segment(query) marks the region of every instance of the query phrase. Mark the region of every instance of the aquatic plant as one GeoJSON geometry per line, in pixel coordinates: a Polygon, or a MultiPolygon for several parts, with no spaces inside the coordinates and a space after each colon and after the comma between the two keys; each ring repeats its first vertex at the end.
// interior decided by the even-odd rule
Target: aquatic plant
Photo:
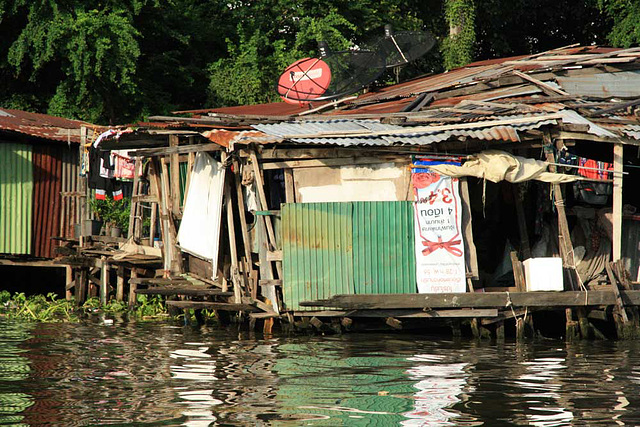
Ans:
{"type": "Polygon", "coordinates": [[[94,297],[87,299],[82,306],[77,307],[73,298],[71,300],[61,299],[54,293],[27,296],[23,293],[12,294],[4,289],[0,294],[0,318],[4,318],[38,322],[77,322],[91,314],[103,313],[111,315],[124,314],[136,320],[151,320],[169,317],[162,297],[156,296],[138,295],[135,310],[130,311],[126,302],[110,299],[107,304],[101,304],[99,298],[94,297]]]}

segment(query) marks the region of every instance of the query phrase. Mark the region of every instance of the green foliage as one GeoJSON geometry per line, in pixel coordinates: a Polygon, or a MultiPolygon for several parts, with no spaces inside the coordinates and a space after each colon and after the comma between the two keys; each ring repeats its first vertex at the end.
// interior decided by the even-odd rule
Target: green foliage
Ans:
{"type": "Polygon", "coordinates": [[[450,34],[443,42],[442,46],[445,69],[451,69],[463,66],[469,63],[473,60],[474,45],[476,40],[475,23],[475,6],[473,0],[445,0],[445,16],[450,28],[450,34]]]}
{"type": "Polygon", "coordinates": [[[612,29],[608,36],[609,41],[615,46],[620,47],[628,47],[640,44],[640,1],[636,0],[598,0],[598,5],[600,9],[613,20],[613,24],[612,29]]]}
{"type": "Polygon", "coordinates": [[[95,212],[99,219],[108,223],[119,227],[123,230],[128,229],[130,214],[130,199],[124,198],[121,200],[114,200],[111,198],[107,198],[103,200],[92,200],[89,202],[92,210],[95,212]]]}
{"type": "Polygon", "coordinates": [[[279,99],[274,89],[277,77],[290,64],[296,60],[317,54],[317,41],[326,41],[332,50],[344,50],[358,45],[375,31],[380,35],[384,24],[391,23],[398,29],[414,30],[421,28],[424,22],[413,12],[406,9],[405,2],[395,0],[371,1],[367,0],[353,1],[268,0],[257,2],[235,1],[230,4],[231,13],[237,23],[233,34],[226,37],[227,55],[213,62],[209,68],[211,103],[218,105],[235,105],[271,102],[279,99]]]}
{"type": "Polygon", "coordinates": [[[159,317],[166,317],[167,310],[162,297],[155,295],[151,296],[145,295],[137,295],[137,301],[135,312],[137,319],[146,320],[159,317]]]}

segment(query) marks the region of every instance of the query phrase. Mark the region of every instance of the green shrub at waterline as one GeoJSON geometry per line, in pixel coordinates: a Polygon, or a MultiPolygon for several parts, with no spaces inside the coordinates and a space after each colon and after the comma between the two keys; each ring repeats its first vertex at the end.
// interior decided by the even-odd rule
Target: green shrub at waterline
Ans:
{"type": "Polygon", "coordinates": [[[119,314],[126,314],[137,320],[150,320],[167,317],[168,315],[162,298],[158,296],[138,295],[137,304],[135,310],[129,311],[126,303],[112,299],[105,305],[101,305],[98,298],[89,298],[81,307],[77,307],[74,300],[59,299],[55,293],[50,293],[46,295],[37,295],[27,296],[23,293],[12,294],[6,290],[0,292],[0,318],[4,318],[40,322],[77,322],[91,314],[102,313],[114,315],[119,314]]]}

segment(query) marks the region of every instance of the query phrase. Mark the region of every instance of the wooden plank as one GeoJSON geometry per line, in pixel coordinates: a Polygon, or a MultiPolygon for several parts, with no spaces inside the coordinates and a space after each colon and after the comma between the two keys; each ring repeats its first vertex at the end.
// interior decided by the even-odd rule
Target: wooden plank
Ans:
{"type": "Polygon", "coordinates": [[[275,251],[271,251],[267,252],[267,260],[270,261],[282,261],[283,257],[282,252],[281,250],[277,250],[275,251]]]}
{"type": "Polygon", "coordinates": [[[162,168],[161,181],[163,190],[162,195],[163,195],[162,200],[165,205],[165,208],[162,213],[163,217],[167,223],[167,234],[168,240],[164,241],[164,247],[171,246],[170,257],[170,263],[169,270],[175,274],[180,274],[183,270],[181,252],[177,244],[177,232],[174,221],[172,217],[173,208],[172,208],[174,201],[170,195],[171,193],[169,187],[169,177],[167,165],[164,157],[161,161],[162,168]]]}
{"type": "Polygon", "coordinates": [[[566,96],[570,94],[562,90],[554,87],[535,78],[531,76],[516,70],[512,70],[513,74],[523,79],[532,83],[540,88],[546,94],[551,96],[558,95],[566,96]]]}
{"type": "Polygon", "coordinates": [[[183,154],[201,152],[207,152],[220,151],[223,147],[216,143],[207,143],[203,144],[186,145],[175,147],[165,147],[151,148],[137,149],[128,151],[128,155],[133,156],[147,157],[158,156],[162,156],[176,154],[183,154]]]}
{"type": "Polygon", "coordinates": [[[128,282],[135,284],[143,284],[148,286],[151,285],[163,285],[186,284],[191,284],[190,280],[179,278],[155,278],[137,277],[135,278],[131,278],[128,282]]]}
{"type": "Polygon", "coordinates": [[[623,202],[622,198],[623,194],[623,176],[621,173],[623,170],[623,145],[619,143],[615,143],[613,149],[613,164],[614,172],[619,172],[614,174],[613,193],[613,240],[612,242],[613,248],[612,252],[613,256],[612,260],[615,262],[621,259],[622,243],[622,210],[623,202]]]}
{"type": "Polygon", "coordinates": [[[510,254],[516,288],[518,292],[526,292],[525,277],[522,262],[518,258],[516,251],[511,251],[510,254]]]}
{"type": "MultiPolygon", "coordinates": [[[[511,293],[503,292],[480,293],[405,294],[347,295],[336,295],[326,300],[307,301],[300,304],[303,306],[314,307],[332,307],[343,309],[419,309],[429,308],[433,309],[448,308],[479,308],[520,307],[566,307],[616,305],[615,294],[611,291],[561,291],[559,292],[515,292],[511,293]]],[[[621,296],[626,306],[640,306],[640,291],[620,291],[621,296]]]]}
{"type": "MultiPolygon", "coordinates": [[[[181,203],[180,198],[180,176],[179,157],[178,153],[172,153],[170,156],[170,185],[171,189],[172,209],[174,216],[178,217],[181,213],[180,208],[181,203]]],[[[179,147],[179,137],[176,135],[169,135],[169,144],[171,148],[179,147]]]]}
{"type": "Polygon", "coordinates": [[[295,203],[295,194],[293,169],[284,169],[285,194],[285,199],[286,203],[295,203]]]}
{"type": "Polygon", "coordinates": [[[259,285],[262,286],[272,286],[281,287],[282,285],[282,280],[278,279],[262,279],[259,281],[259,285]]]}
{"type": "Polygon", "coordinates": [[[155,159],[151,159],[149,166],[149,177],[151,185],[160,202],[158,206],[161,216],[160,222],[161,230],[161,237],[163,244],[162,250],[164,263],[164,269],[168,271],[171,267],[171,256],[172,247],[165,244],[169,242],[168,229],[169,228],[168,221],[168,210],[163,195],[158,176],[159,172],[157,162],[155,159]]]}
{"type": "Polygon", "coordinates": [[[382,156],[380,157],[352,157],[336,158],[284,161],[266,162],[261,164],[262,169],[267,170],[297,168],[326,167],[331,167],[347,165],[364,165],[390,163],[409,163],[409,160],[407,156],[397,157],[399,156],[382,156]]]}
{"type": "Polygon", "coordinates": [[[387,317],[402,318],[490,318],[498,316],[498,309],[460,309],[448,310],[430,310],[426,311],[422,310],[351,310],[347,311],[343,310],[296,311],[293,314],[300,317],[342,317],[383,318],[387,317]]]}
{"type": "Polygon", "coordinates": [[[174,295],[197,296],[233,296],[233,292],[224,292],[219,289],[197,288],[199,287],[159,287],[144,289],[136,289],[135,294],[158,295],[163,295],[167,296],[174,295]]]}
{"type": "Polygon", "coordinates": [[[629,319],[625,307],[621,294],[618,283],[611,267],[611,263],[606,263],[605,267],[607,275],[612,285],[613,294],[615,295],[615,299],[616,305],[623,321],[623,323],[628,323],[629,319]]]}
{"type": "Polygon", "coordinates": [[[463,236],[465,247],[465,260],[467,269],[470,274],[469,278],[473,280],[479,280],[479,272],[477,258],[477,252],[473,237],[472,222],[471,205],[467,178],[460,178],[460,193],[462,209],[462,224],[463,236]]]}
{"type": "MultiPolygon", "coordinates": [[[[231,195],[231,184],[230,182],[231,176],[228,176],[225,183],[225,197],[224,195],[226,209],[228,237],[231,263],[231,279],[233,287],[235,303],[241,303],[242,296],[243,296],[242,283],[239,272],[238,254],[237,249],[235,231],[235,227],[233,211],[233,205],[231,195]]],[[[224,162],[225,153],[223,153],[223,164],[224,162]]]]}
{"type": "Polygon", "coordinates": [[[233,312],[242,311],[260,311],[256,307],[246,304],[226,303],[198,301],[166,301],[166,304],[175,307],[185,309],[209,309],[223,311],[235,311],[233,312]]]}

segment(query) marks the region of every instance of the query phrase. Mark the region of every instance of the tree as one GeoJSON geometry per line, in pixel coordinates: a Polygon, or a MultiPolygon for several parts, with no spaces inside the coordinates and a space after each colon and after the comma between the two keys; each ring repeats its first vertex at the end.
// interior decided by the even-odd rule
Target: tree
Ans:
{"type": "Polygon", "coordinates": [[[445,15],[449,28],[449,35],[444,41],[442,48],[445,68],[450,69],[460,67],[469,63],[473,60],[474,46],[476,40],[475,19],[475,5],[473,0],[445,0],[445,15]]]}
{"type": "Polygon", "coordinates": [[[636,0],[598,0],[598,5],[600,9],[614,21],[611,30],[608,34],[608,39],[614,46],[623,47],[628,47],[640,44],[640,1],[636,0]]]}

